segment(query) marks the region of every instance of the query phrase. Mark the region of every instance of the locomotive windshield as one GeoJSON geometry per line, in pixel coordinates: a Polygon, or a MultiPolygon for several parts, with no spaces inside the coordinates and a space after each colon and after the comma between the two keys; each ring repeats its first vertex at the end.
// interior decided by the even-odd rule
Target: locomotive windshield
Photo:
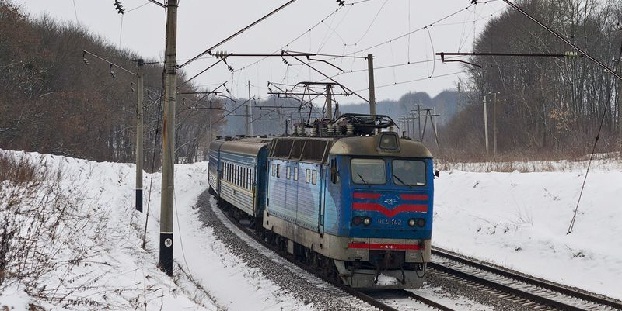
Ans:
{"type": "Polygon", "coordinates": [[[393,160],[392,165],[393,175],[392,173],[393,180],[394,185],[418,186],[422,186],[426,185],[425,165],[425,161],[415,160],[393,160]]]}
{"type": "Polygon", "coordinates": [[[356,158],[351,160],[351,177],[353,182],[357,184],[369,184],[378,185],[386,183],[386,172],[385,161],[381,159],[370,159],[356,158]]]}

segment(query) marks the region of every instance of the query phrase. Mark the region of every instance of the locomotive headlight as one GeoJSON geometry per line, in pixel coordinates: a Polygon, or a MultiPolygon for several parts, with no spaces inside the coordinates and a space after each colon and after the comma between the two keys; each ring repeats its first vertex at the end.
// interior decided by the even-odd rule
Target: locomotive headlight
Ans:
{"type": "Polygon", "coordinates": [[[425,227],[426,223],[426,220],[423,218],[412,218],[408,220],[408,225],[411,227],[416,227],[414,226],[421,227],[425,227]]]}
{"type": "Polygon", "coordinates": [[[365,217],[363,221],[364,225],[369,226],[371,223],[371,218],[367,217],[365,217]]]}
{"type": "Polygon", "coordinates": [[[395,133],[390,132],[386,132],[381,134],[378,143],[378,147],[380,150],[387,151],[399,151],[399,136],[395,133]]]}

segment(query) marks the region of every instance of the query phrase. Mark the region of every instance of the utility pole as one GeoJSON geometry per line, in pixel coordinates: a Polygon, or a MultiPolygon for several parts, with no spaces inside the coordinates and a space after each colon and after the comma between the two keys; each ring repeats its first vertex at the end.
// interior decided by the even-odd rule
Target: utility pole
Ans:
{"type": "Polygon", "coordinates": [[[419,141],[421,142],[422,140],[421,121],[421,106],[419,103],[417,106],[418,130],[419,141]]]}
{"type": "Polygon", "coordinates": [[[497,115],[497,92],[494,92],[493,95],[493,159],[496,159],[497,149],[497,127],[496,123],[497,115]]]}
{"type": "Polygon", "coordinates": [[[175,120],[176,90],[176,32],[178,0],[168,0],[167,5],[166,39],[165,62],[165,89],[163,119],[162,141],[163,147],[162,170],[162,185],[160,227],[159,260],[158,267],[169,276],[173,276],[173,208],[174,186],[175,120]]]}
{"type": "MultiPolygon", "coordinates": [[[[620,148],[620,156],[622,159],[622,80],[618,78],[618,123],[619,137],[618,137],[620,148]]],[[[618,60],[617,64],[618,69],[618,73],[622,73],[622,54],[621,54],[618,60]]]]}
{"type": "Polygon", "coordinates": [[[137,110],[136,151],[136,198],[135,204],[136,210],[142,213],[143,193],[143,146],[143,116],[144,84],[143,73],[144,59],[138,59],[137,62],[138,67],[137,74],[137,110]]]}
{"type": "Polygon", "coordinates": [[[368,54],[368,61],[369,83],[369,99],[370,109],[370,113],[374,118],[376,115],[376,108],[375,87],[374,79],[373,66],[373,56],[372,54],[368,54]]]}
{"type": "Polygon", "coordinates": [[[327,117],[330,121],[331,120],[333,119],[332,106],[332,99],[331,90],[332,86],[331,84],[327,84],[326,87],[326,97],[327,103],[326,101],[327,111],[327,117]]]}
{"type": "Polygon", "coordinates": [[[488,125],[487,106],[487,95],[484,95],[483,106],[484,124],[485,144],[486,153],[488,156],[489,151],[488,136],[488,125]]]}
{"type": "Polygon", "coordinates": [[[246,136],[249,137],[253,135],[252,120],[252,111],[251,90],[251,84],[249,80],[248,83],[248,94],[249,96],[248,101],[246,105],[246,136]]]}

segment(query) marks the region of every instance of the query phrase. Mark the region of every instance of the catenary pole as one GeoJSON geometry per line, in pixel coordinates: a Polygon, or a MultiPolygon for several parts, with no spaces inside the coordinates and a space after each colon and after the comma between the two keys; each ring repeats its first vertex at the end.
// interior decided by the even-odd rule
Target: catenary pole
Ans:
{"type": "Polygon", "coordinates": [[[326,93],[327,113],[327,117],[330,121],[331,120],[333,119],[332,104],[332,97],[331,90],[332,86],[331,84],[327,84],[326,87],[326,93]]]}
{"type": "Polygon", "coordinates": [[[417,110],[418,128],[418,133],[419,141],[421,142],[423,141],[422,137],[421,120],[421,106],[419,103],[417,106],[417,110]]]}
{"type": "Polygon", "coordinates": [[[496,159],[497,151],[497,92],[494,92],[493,95],[493,159],[496,159]]]}
{"type": "Polygon", "coordinates": [[[166,38],[165,63],[165,88],[162,137],[163,150],[162,165],[162,185],[160,227],[159,260],[159,268],[169,276],[173,276],[173,206],[174,186],[175,120],[176,90],[176,22],[177,16],[178,0],[168,0],[167,7],[166,38]]]}
{"type": "Polygon", "coordinates": [[[369,83],[369,95],[370,115],[371,115],[375,117],[376,115],[376,108],[375,87],[374,79],[373,64],[373,56],[372,54],[368,54],[368,61],[369,83]]]}
{"type": "Polygon", "coordinates": [[[489,152],[488,133],[488,125],[487,106],[487,95],[484,95],[483,104],[483,108],[484,126],[485,144],[486,154],[487,156],[489,152]]]}
{"type": "MultiPolygon", "coordinates": [[[[619,137],[620,157],[622,157],[622,80],[619,79],[617,82],[618,82],[618,123],[619,137]]],[[[618,72],[622,74],[622,55],[620,55],[617,65],[618,65],[618,72]]]]}
{"type": "Polygon", "coordinates": [[[143,131],[143,111],[144,89],[143,69],[144,63],[144,59],[138,59],[137,62],[138,67],[137,74],[137,110],[136,115],[137,119],[136,142],[136,197],[135,206],[137,211],[142,212],[143,194],[143,131]]]}

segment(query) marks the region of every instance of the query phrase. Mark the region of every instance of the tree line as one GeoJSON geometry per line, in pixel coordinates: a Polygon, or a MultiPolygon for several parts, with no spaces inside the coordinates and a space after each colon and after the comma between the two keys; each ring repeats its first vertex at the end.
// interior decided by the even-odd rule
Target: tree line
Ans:
{"type": "MultiPolygon", "coordinates": [[[[46,17],[34,21],[6,0],[0,1],[0,148],[51,153],[100,161],[133,162],[135,157],[136,77],[81,51],[86,50],[134,72],[139,54],[118,49],[101,38],[71,24],[62,25],[46,17]]],[[[620,125],[620,80],[586,57],[516,57],[479,55],[471,57],[465,65],[470,75],[448,102],[457,101],[454,117],[439,128],[439,146],[432,139],[429,144],[437,156],[446,158],[485,157],[483,99],[487,96],[489,144],[492,150],[493,118],[497,126],[497,149],[499,155],[552,155],[562,157],[589,153],[598,136],[597,152],[617,151],[620,125]]],[[[534,17],[612,68],[620,68],[622,37],[622,3],[614,1],[578,0],[521,0],[515,2],[534,17]]],[[[243,99],[218,100],[193,84],[185,83],[186,75],[179,71],[176,128],[176,157],[180,160],[190,161],[202,158],[216,133],[231,135],[245,133],[243,99]]],[[[505,11],[490,21],[474,43],[473,53],[563,54],[573,49],[543,28],[509,6],[505,11]]],[[[163,64],[145,59],[150,65],[144,66],[145,168],[158,169],[160,161],[163,83],[163,64]]],[[[300,103],[269,99],[254,101],[255,106],[284,106],[293,108],[270,109],[256,107],[253,111],[254,133],[279,135],[284,132],[285,120],[307,119],[323,111],[308,111],[300,103]]]]}
{"type": "MultiPolygon", "coordinates": [[[[610,152],[618,149],[620,110],[618,103],[621,94],[621,81],[594,62],[585,57],[517,57],[477,55],[468,60],[469,79],[462,84],[468,85],[467,107],[441,133],[448,154],[455,153],[480,157],[484,152],[483,99],[487,97],[489,126],[493,118],[493,105],[496,105],[497,139],[499,154],[582,155],[591,152],[595,139],[599,138],[597,152],[610,152]]],[[[515,2],[532,16],[560,34],[585,51],[611,68],[622,68],[619,62],[622,55],[622,3],[618,1],[570,0],[521,0],[515,2]]],[[[490,21],[476,41],[474,47],[474,53],[525,53],[556,54],[568,52],[574,52],[573,48],[513,8],[509,7],[504,12],[490,21]]],[[[494,130],[489,127],[490,139],[494,130]]]]}
{"type": "MultiPolygon", "coordinates": [[[[135,138],[137,107],[136,76],[91,55],[95,54],[134,73],[138,72],[136,60],[141,57],[130,51],[117,49],[103,39],[71,24],[62,25],[46,16],[36,20],[27,16],[6,0],[0,0],[0,148],[33,151],[70,156],[99,161],[131,162],[135,160],[135,138]]],[[[185,82],[185,73],[179,72],[178,79],[178,99],[176,125],[176,157],[188,160],[198,159],[206,151],[212,136],[208,127],[216,128],[224,124],[219,110],[199,108],[222,106],[221,102],[198,92],[207,91],[185,82]],[[208,124],[209,117],[219,121],[208,124]]],[[[163,83],[163,64],[150,60],[144,60],[151,65],[144,65],[144,84],[145,168],[158,169],[160,161],[163,83]]]]}

